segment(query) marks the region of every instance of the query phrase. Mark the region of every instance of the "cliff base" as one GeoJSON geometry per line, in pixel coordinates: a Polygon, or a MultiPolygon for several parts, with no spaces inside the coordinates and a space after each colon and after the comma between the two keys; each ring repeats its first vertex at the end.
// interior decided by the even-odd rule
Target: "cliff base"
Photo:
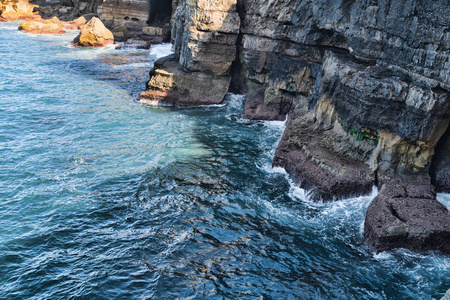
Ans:
{"type": "Polygon", "coordinates": [[[379,194],[371,204],[367,210],[364,227],[364,235],[373,247],[378,251],[390,250],[396,248],[405,248],[418,251],[435,250],[439,250],[444,253],[450,254],[450,213],[446,207],[436,200],[436,194],[433,185],[399,182],[390,182],[383,185],[379,194]]]}

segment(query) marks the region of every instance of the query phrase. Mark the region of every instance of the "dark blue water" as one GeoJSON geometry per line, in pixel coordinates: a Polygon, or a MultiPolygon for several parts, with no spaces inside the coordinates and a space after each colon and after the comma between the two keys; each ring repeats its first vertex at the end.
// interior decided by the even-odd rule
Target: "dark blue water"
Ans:
{"type": "MultiPolygon", "coordinates": [[[[403,250],[374,254],[365,244],[361,234],[365,209],[376,194],[324,204],[309,201],[306,192],[293,186],[282,169],[271,169],[271,159],[284,127],[283,123],[253,122],[242,120],[243,97],[229,94],[223,106],[184,109],[147,107],[139,104],[138,97],[154,59],[169,52],[170,45],[157,46],[150,50],[78,49],[69,46],[74,33],[62,36],[35,36],[16,31],[17,23],[0,24],[0,257],[0,299],[434,299],[440,298],[450,286],[450,258],[433,252],[419,254],[403,250]]],[[[440,200],[449,205],[449,195],[440,195],[440,200]]]]}

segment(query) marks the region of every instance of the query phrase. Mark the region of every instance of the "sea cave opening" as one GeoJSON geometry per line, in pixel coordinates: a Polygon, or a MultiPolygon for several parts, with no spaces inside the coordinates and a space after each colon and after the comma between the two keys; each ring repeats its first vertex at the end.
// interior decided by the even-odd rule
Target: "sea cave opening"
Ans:
{"type": "Polygon", "coordinates": [[[159,27],[165,27],[170,21],[171,16],[172,12],[172,0],[151,0],[150,3],[150,11],[149,16],[148,25],[159,27]]]}

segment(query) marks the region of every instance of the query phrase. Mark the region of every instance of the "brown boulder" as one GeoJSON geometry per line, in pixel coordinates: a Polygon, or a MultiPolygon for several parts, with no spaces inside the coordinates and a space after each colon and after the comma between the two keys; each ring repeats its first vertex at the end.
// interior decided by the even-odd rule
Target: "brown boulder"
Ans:
{"type": "Polygon", "coordinates": [[[86,19],[84,19],[86,18],[82,16],[72,21],[74,23],[79,27],[80,30],[81,28],[81,27],[87,23],[86,19]]]}
{"type": "Polygon", "coordinates": [[[86,23],[86,19],[82,16],[72,21],[66,22],[62,22],[63,25],[65,29],[70,30],[80,30],[86,23]]]}
{"type": "Polygon", "coordinates": [[[74,46],[87,47],[103,47],[110,44],[114,44],[114,37],[112,33],[103,24],[99,18],[93,17],[90,21],[83,26],[81,30],[79,35],[74,39],[73,44],[74,46]]]}
{"type": "Polygon", "coordinates": [[[160,59],[154,63],[154,69],[150,72],[151,77],[147,85],[147,90],[141,93],[140,98],[141,103],[161,106],[170,105],[185,107],[204,105],[218,104],[222,102],[228,89],[231,80],[230,76],[218,76],[210,74],[197,72],[190,72],[183,69],[173,56],[169,56],[160,59]]]}
{"type": "Polygon", "coordinates": [[[56,17],[51,18],[53,19],[45,20],[38,20],[28,21],[23,23],[19,25],[18,29],[21,30],[25,31],[29,33],[40,34],[62,34],[66,33],[63,28],[62,24],[58,18],[56,17]]]}
{"type": "Polygon", "coordinates": [[[68,22],[62,22],[62,24],[64,28],[64,29],[69,30],[79,30],[79,27],[74,23],[72,22],[74,21],[70,21],[68,22]]]}
{"type": "Polygon", "coordinates": [[[28,0],[21,0],[15,1],[5,0],[0,2],[0,16],[7,20],[18,20],[22,19],[31,18],[37,14],[33,11],[36,5],[30,4],[28,0]]]}

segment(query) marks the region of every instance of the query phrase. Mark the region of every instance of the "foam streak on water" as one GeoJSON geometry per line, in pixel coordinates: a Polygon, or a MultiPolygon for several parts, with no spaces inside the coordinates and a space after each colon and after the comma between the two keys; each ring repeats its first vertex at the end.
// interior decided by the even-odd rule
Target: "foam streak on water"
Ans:
{"type": "MultiPolygon", "coordinates": [[[[363,242],[362,229],[365,210],[377,193],[331,203],[316,203],[309,200],[307,192],[294,186],[282,168],[272,169],[271,160],[285,124],[249,121],[242,118],[243,96],[229,94],[223,105],[195,109],[155,108],[140,105],[138,99],[153,63],[158,57],[171,53],[171,45],[156,46],[150,50],[79,49],[69,45],[74,33],[61,36],[35,36],[16,31],[17,23],[0,24],[0,62],[0,166],[0,299],[261,299],[439,299],[450,286],[450,260],[438,253],[416,253],[400,250],[376,254],[363,242]]],[[[440,200],[448,205],[448,195],[440,195],[440,200]]]]}

